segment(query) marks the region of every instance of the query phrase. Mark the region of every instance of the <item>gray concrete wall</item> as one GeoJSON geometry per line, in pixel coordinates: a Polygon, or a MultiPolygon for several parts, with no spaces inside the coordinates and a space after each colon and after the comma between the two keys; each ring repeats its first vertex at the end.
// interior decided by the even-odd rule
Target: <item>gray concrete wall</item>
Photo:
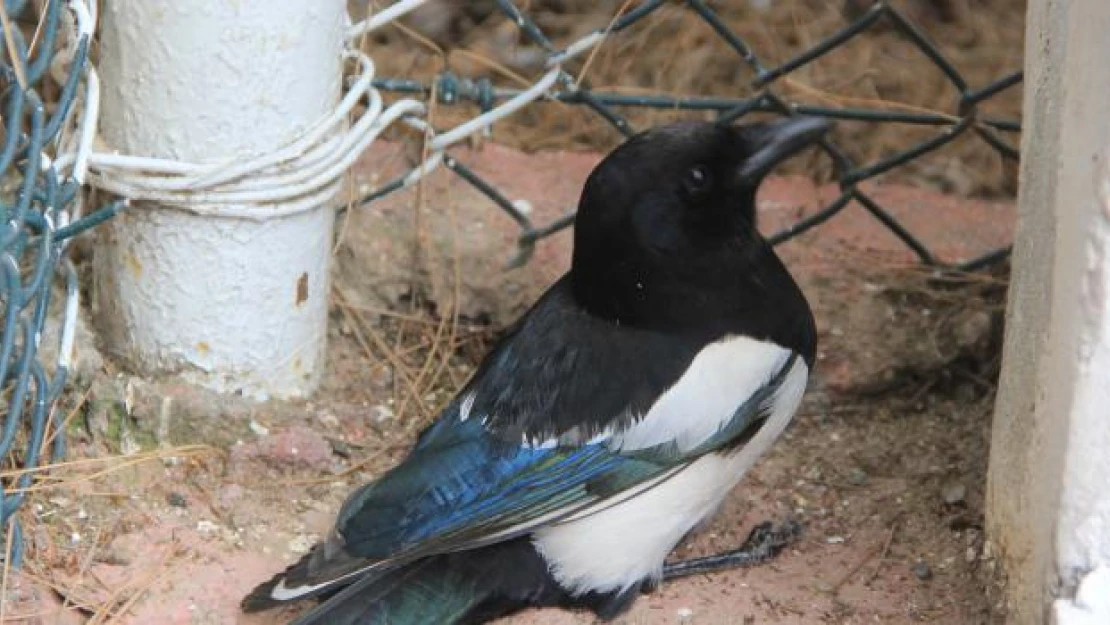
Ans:
{"type": "Polygon", "coordinates": [[[1103,487],[1110,474],[1110,1],[1030,0],[1027,26],[1025,104],[1019,215],[1002,375],[996,407],[988,489],[988,534],[1004,575],[1008,623],[1081,623],[1085,613],[1100,623],[1110,623],[1110,614],[1098,615],[1073,600],[1079,586],[1100,564],[1110,565],[1110,489],[1103,487]]]}

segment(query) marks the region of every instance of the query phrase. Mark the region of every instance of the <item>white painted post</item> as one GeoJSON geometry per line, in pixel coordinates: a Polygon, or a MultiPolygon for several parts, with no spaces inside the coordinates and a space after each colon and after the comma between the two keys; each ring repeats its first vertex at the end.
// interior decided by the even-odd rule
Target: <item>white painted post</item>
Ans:
{"type": "Polygon", "coordinates": [[[1110,399],[1110,73],[1105,66],[1110,54],[1110,2],[1065,2],[1058,0],[1032,0],[1029,5],[1026,50],[1025,120],[1018,234],[1015,246],[1002,377],[996,409],[989,476],[988,534],[1001,568],[1009,624],[1105,625],[1110,622],[1110,399]]]}
{"type": "MultiPolygon", "coordinates": [[[[237,392],[257,397],[306,395],[316,387],[324,361],[333,220],[331,198],[339,183],[323,199],[201,207],[139,201],[104,228],[95,253],[96,316],[106,344],[142,375],[180,374],[188,380],[224,392],[237,392]]],[[[105,3],[101,31],[102,118],[100,132],[110,147],[123,153],[196,163],[234,162],[282,147],[334,109],[340,95],[346,0],[193,0],[110,0],[105,3]]]]}

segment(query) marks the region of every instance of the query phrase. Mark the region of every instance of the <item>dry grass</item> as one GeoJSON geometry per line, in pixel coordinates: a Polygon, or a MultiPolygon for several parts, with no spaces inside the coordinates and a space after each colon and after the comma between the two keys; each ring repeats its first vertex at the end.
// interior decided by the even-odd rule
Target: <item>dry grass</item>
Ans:
{"type": "Polygon", "coordinates": [[[95,482],[140,464],[156,461],[171,460],[176,461],[189,460],[219,453],[217,449],[204,445],[188,445],[126,455],[117,455],[87,458],[44,464],[34,468],[0,471],[0,479],[13,480],[24,474],[34,475],[35,483],[25,488],[14,488],[7,491],[12,494],[19,493],[35,493],[60,489],[71,489],[76,486],[95,482]]]}
{"type": "Polygon", "coordinates": [[[4,5],[0,5],[0,24],[3,28],[8,56],[15,74],[16,80],[21,89],[26,89],[27,84],[26,75],[26,69],[19,60],[14,37],[14,28],[13,23],[4,5]]]}
{"type": "Polygon", "coordinates": [[[917,265],[894,270],[882,279],[881,294],[897,313],[890,321],[900,329],[891,339],[894,351],[904,357],[905,364],[890,377],[872,387],[860,389],[864,395],[894,393],[903,397],[907,405],[913,405],[926,394],[945,395],[955,394],[962,400],[971,396],[994,396],[1000,371],[1006,300],[1010,275],[1010,262],[1004,261],[980,273],[939,272],[917,265]]]}
{"type": "Polygon", "coordinates": [[[374,309],[354,304],[343,293],[341,285],[333,293],[333,305],[343,321],[343,327],[354,337],[368,366],[361,379],[374,379],[387,371],[391,372],[394,413],[398,421],[405,424],[407,429],[418,429],[428,423],[463,385],[494,335],[494,331],[489,325],[460,318],[453,301],[423,304],[404,312],[374,309]]]}
{"type": "MultiPolygon", "coordinates": [[[[54,508],[52,501],[59,496],[86,499],[107,498],[121,503],[131,497],[132,493],[118,492],[117,478],[144,465],[164,462],[195,463],[222,453],[214,448],[203,445],[190,445],[156,450],[128,455],[109,455],[76,459],[47,464],[31,469],[11,469],[0,472],[0,476],[7,484],[29,473],[33,478],[32,485],[22,489],[9,489],[9,493],[22,492],[29,496],[19,514],[29,540],[23,566],[17,576],[44,592],[51,592],[62,601],[62,609],[74,609],[87,617],[87,623],[101,625],[123,621],[127,613],[154,585],[163,580],[172,572],[174,564],[190,554],[180,549],[171,547],[152,563],[136,568],[123,584],[109,584],[90,575],[90,567],[100,555],[100,550],[115,536],[115,529],[98,526],[81,548],[69,540],[74,520],[40,512],[54,508]]],[[[2,585],[6,589],[17,575],[5,568],[2,585]]],[[[5,617],[13,622],[30,617],[26,613],[5,617]]]]}
{"type": "MultiPolygon", "coordinates": [[[[751,94],[752,73],[736,54],[693,12],[678,2],[663,7],[567,68],[576,77],[588,69],[587,83],[595,89],[618,92],[738,97],[751,94]]],[[[857,106],[955,114],[958,93],[941,73],[908,39],[889,28],[875,28],[830,54],[798,70],[774,85],[777,92],[794,102],[834,107],[857,106]]],[[[491,76],[497,84],[511,86],[520,80],[505,80],[507,72],[535,80],[543,68],[514,67],[500,72],[488,67],[509,65],[525,42],[506,38],[516,32],[498,12],[477,27],[453,37],[415,35],[413,27],[385,28],[367,43],[382,76],[428,79],[446,65],[467,76],[491,76]],[[487,60],[481,65],[471,62],[475,57],[487,60]]],[[[967,3],[945,22],[930,7],[931,0],[896,0],[892,3],[922,27],[973,87],[980,87],[1022,67],[1025,0],[982,0],[967,3]]],[[[822,0],[780,0],[762,13],[739,1],[713,5],[730,27],[754,48],[768,67],[783,62],[848,23],[841,3],[822,0]]],[[[969,136],[892,173],[888,177],[969,195],[1011,194],[1014,190],[1014,173],[991,148],[976,137],[969,136]]],[[[544,102],[529,107],[495,127],[495,140],[529,150],[564,149],[610,150],[621,138],[602,118],[586,109],[544,102]]],[[[869,163],[936,135],[938,128],[842,121],[833,138],[857,163],[869,163]]],[[[535,1],[530,14],[557,45],[564,45],[594,28],[604,28],[628,2],[535,1]]],[[[1021,108],[1021,87],[1006,90],[981,106],[983,115],[1018,119],[1021,108]]],[[[692,113],[639,109],[622,109],[634,126],[643,127],[692,113]]],[[[787,167],[827,178],[831,172],[825,160],[802,160],[787,167]]],[[[476,112],[468,106],[440,112],[442,124],[457,122],[476,112]]]]}

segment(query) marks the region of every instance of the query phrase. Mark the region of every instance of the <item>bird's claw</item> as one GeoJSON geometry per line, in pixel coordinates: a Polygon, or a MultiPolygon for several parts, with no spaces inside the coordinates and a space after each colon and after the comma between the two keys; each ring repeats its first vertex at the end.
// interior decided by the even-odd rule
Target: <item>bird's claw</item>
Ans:
{"type": "Polygon", "coordinates": [[[798,539],[802,531],[802,526],[794,520],[788,520],[777,527],[770,521],[755,526],[745,541],[739,548],[714,555],[665,564],[663,572],[663,580],[669,580],[694,575],[757,565],[772,559],[786,547],[798,539]]]}

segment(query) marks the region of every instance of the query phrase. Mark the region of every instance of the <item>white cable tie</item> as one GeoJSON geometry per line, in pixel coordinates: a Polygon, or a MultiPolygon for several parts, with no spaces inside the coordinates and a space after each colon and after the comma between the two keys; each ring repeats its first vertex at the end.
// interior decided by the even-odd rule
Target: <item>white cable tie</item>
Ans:
{"type": "Polygon", "coordinates": [[[79,185],[83,185],[87,176],[89,163],[95,139],[99,113],[99,99],[100,95],[98,74],[90,64],[86,79],[85,102],[84,112],[79,122],[77,145],[74,158],[72,176],[79,185]]]}
{"type": "Polygon", "coordinates": [[[79,309],[79,295],[80,289],[76,289],[72,292],[67,292],[65,303],[64,314],[61,330],[62,331],[59,343],[59,352],[57,362],[58,367],[65,370],[69,369],[72,363],[74,354],[76,329],[79,309]]]}
{"type": "Polygon", "coordinates": [[[346,36],[348,42],[364,34],[368,33],[409,13],[424,4],[428,0],[401,0],[370,16],[366,19],[348,28],[346,36]]]}
{"type": "Polygon", "coordinates": [[[608,35],[608,31],[604,30],[595,30],[579,39],[568,46],[561,52],[553,55],[545,62],[545,68],[551,68],[560,65],[595,47],[604,41],[608,35]]]}
{"type": "Polygon", "coordinates": [[[422,163],[407,174],[401,183],[404,189],[415,185],[418,181],[438,168],[442,162],[444,157],[444,152],[438,151],[432,154],[422,163]]]}
{"type": "Polygon", "coordinates": [[[70,0],[68,3],[69,8],[74,14],[76,22],[78,40],[83,36],[88,37],[91,45],[95,21],[93,11],[84,0],[70,0]]]}

